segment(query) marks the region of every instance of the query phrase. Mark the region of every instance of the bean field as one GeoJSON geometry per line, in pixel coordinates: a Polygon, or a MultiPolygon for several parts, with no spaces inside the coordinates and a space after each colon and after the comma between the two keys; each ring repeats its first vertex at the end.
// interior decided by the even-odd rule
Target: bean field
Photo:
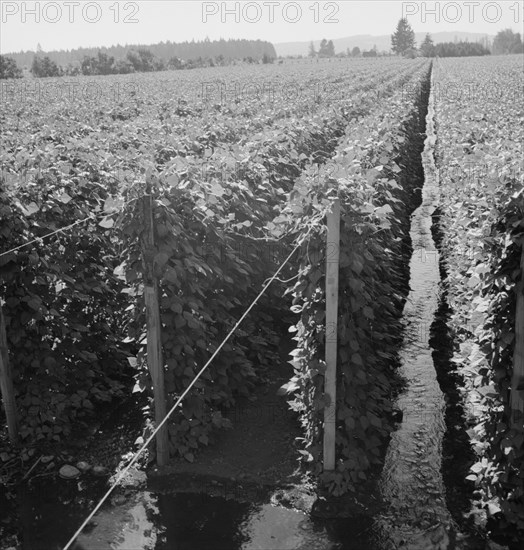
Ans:
{"type": "MultiPolygon", "coordinates": [[[[67,77],[2,81],[0,117],[0,296],[5,334],[1,352],[12,373],[19,437],[16,448],[8,442],[7,419],[1,411],[0,472],[6,509],[16,509],[16,488],[22,483],[71,483],[57,474],[65,464],[100,461],[109,474],[121,470],[164,416],[158,416],[159,395],[170,415],[163,428],[169,463],[162,479],[200,475],[210,482],[206,498],[231,478],[237,492],[264,487],[275,506],[331,518],[367,517],[365,542],[352,547],[328,521],[323,540],[311,525],[300,540],[280,538],[280,548],[495,548],[496,543],[516,549],[524,536],[524,366],[523,362],[524,126],[522,55],[479,58],[287,60],[278,65],[246,65],[124,75],[67,77]],[[114,453],[70,445],[93,437],[103,419],[130,414],[132,428],[114,453]],[[156,289],[162,385],[160,393],[151,369],[151,316],[148,287],[156,289]],[[338,310],[334,320],[327,317],[326,271],[331,257],[338,262],[338,310]],[[325,390],[327,346],[336,342],[336,400],[325,390]],[[327,410],[334,425],[334,469],[324,468],[327,410]],[[340,205],[340,240],[330,242],[326,219],[340,205]],[[255,422],[265,406],[276,412],[268,422],[255,422]]],[[[184,535],[154,521],[155,536],[138,548],[171,549],[184,535]]],[[[0,528],[5,550],[24,540],[23,520],[8,515],[0,528]]],[[[58,538],[29,541],[19,548],[45,548],[66,543],[79,524],[77,516],[58,538]]],[[[88,512],[100,494],[88,497],[68,487],[68,504],[88,512]]],[[[152,472],[158,447],[152,442],[134,465],[138,472],[152,472]]],[[[248,528],[251,537],[222,548],[266,548],[248,528]]],[[[83,549],[102,548],[84,533],[83,549]]],[[[218,548],[202,540],[189,548],[218,548]]],[[[130,548],[125,540],[113,548],[130,548]]]]}

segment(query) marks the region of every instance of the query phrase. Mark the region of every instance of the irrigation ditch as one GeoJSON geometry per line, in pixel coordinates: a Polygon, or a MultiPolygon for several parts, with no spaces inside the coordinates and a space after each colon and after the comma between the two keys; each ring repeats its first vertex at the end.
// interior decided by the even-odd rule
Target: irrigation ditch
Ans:
{"type": "MultiPolygon", "coordinates": [[[[404,183],[413,193],[404,223],[410,232],[401,245],[406,283],[403,304],[403,334],[398,336],[398,376],[393,385],[395,392],[389,397],[396,410],[396,425],[383,452],[384,466],[358,488],[357,493],[335,499],[318,498],[314,478],[296,466],[297,452],[291,441],[300,436],[298,421],[277,391],[291,372],[285,365],[292,341],[284,339],[278,351],[282,369],[257,388],[252,398],[241,400],[230,418],[234,428],[218,435],[212,446],[199,453],[193,463],[177,459],[161,470],[143,461],[141,466],[148,469],[147,479],[136,469],[78,539],[77,550],[97,550],[101,548],[158,550],[195,548],[214,550],[260,548],[308,550],[358,550],[484,548],[483,542],[461,520],[468,508],[470,489],[462,479],[473,459],[465,435],[465,422],[458,389],[461,384],[450,363],[453,341],[445,322],[449,313],[443,283],[446,274],[438,250],[439,241],[438,178],[433,155],[436,137],[430,74],[420,92],[417,108],[425,121],[424,129],[414,125],[402,151],[406,163],[404,183]]],[[[107,479],[87,473],[74,480],[41,477],[0,495],[12,514],[1,530],[5,537],[0,549],[49,550],[61,547],[103,493],[107,479]],[[15,520],[25,529],[22,534],[14,528],[15,520]]],[[[114,452],[125,462],[131,441],[142,435],[142,426],[136,427],[136,416],[128,415],[133,427],[114,452]]],[[[108,444],[102,431],[93,434],[90,461],[108,444]]],[[[70,451],[70,461],[86,458],[85,447],[70,451]]],[[[118,470],[118,459],[107,466],[118,470]]],[[[127,417],[116,411],[119,420],[127,417]]]]}
{"type": "Polygon", "coordinates": [[[403,314],[405,330],[403,344],[400,352],[401,364],[401,375],[406,379],[406,386],[396,402],[403,413],[403,421],[392,437],[387,453],[381,480],[381,491],[385,504],[385,511],[379,523],[382,533],[390,539],[392,547],[405,547],[413,550],[425,547],[442,550],[447,549],[450,541],[451,520],[445,502],[445,491],[441,474],[441,455],[445,402],[436,377],[429,338],[429,331],[437,308],[440,279],[438,253],[431,233],[432,215],[438,204],[438,182],[433,153],[436,137],[434,131],[434,97],[431,93],[428,103],[425,146],[421,159],[425,175],[422,191],[422,202],[411,217],[411,236],[413,252],[410,262],[410,290],[403,314]]]}

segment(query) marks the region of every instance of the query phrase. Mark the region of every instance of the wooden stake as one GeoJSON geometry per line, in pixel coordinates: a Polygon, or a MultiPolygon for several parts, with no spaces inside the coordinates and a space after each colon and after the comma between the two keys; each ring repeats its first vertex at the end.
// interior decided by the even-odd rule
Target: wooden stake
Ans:
{"type": "Polygon", "coordinates": [[[524,431],[524,244],[522,245],[520,266],[521,272],[521,277],[519,282],[516,287],[516,308],[515,331],[515,344],[513,360],[513,369],[510,404],[512,417],[512,426],[520,431],[524,431]]]}
{"type": "MultiPolygon", "coordinates": [[[[155,242],[153,210],[152,196],[148,195],[143,198],[143,210],[145,225],[144,238],[142,244],[144,267],[144,295],[146,311],[147,341],[147,361],[152,380],[153,386],[156,425],[159,425],[166,415],[166,402],[162,351],[161,336],[161,325],[158,294],[158,282],[154,272],[155,242]]],[[[169,448],[167,427],[163,426],[156,435],[157,462],[158,466],[165,466],[169,459],[169,448]]]]}
{"type": "Polygon", "coordinates": [[[325,471],[335,469],[336,411],[336,388],[337,354],[337,329],[338,307],[339,269],[340,219],[340,202],[337,198],[333,204],[332,212],[327,215],[327,225],[328,229],[326,255],[326,330],[325,353],[326,368],[324,388],[324,394],[329,397],[330,403],[324,410],[323,466],[325,471]]]}
{"type": "Polygon", "coordinates": [[[9,358],[4,316],[0,302],[0,388],[5,410],[9,436],[12,443],[16,445],[19,441],[18,419],[12,373],[9,358]]]}

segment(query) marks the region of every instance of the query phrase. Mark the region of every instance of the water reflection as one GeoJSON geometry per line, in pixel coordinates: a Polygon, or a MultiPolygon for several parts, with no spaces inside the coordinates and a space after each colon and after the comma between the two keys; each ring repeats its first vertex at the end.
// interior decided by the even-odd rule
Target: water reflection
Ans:
{"type": "Polygon", "coordinates": [[[340,547],[332,543],[325,529],[316,529],[306,514],[268,504],[246,504],[220,498],[201,495],[160,495],[158,500],[162,518],[166,526],[165,537],[155,550],[165,550],[169,549],[186,550],[197,548],[204,550],[266,550],[270,549],[289,550],[330,550],[340,547]]]}
{"type": "Polygon", "coordinates": [[[203,494],[176,494],[174,495],[158,495],[158,507],[165,530],[163,538],[157,545],[156,550],[190,550],[194,548],[205,550],[241,550],[247,538],[238,528],[248,517],[250,510],[250,505],[220,498],[207,496],[203,494]]]}
{"type": "MultiPolygon", "coordinates": [[[[97,514],[78,539],[75,550],[319,550],[378,550],[371,533],[373,518],[367,517],[333,520],[316,520],[301,512],[271,505],[268,498],[261,502],[240,503],[234,500],[200,494],[160,494],[147,491],[137,491],[116,495],[97,514]]],[[[76,482],[65,482],[57,480],[31,488],[18,488],[18,511],[2,509],[0,516],[15,518],[20,528],[21,550],[58,550],[62,548],[92,508],[105,489],[104,485],[79,488],[76,482]]],[[[0,544],[0,550],[8,548],[0,544]]]]}

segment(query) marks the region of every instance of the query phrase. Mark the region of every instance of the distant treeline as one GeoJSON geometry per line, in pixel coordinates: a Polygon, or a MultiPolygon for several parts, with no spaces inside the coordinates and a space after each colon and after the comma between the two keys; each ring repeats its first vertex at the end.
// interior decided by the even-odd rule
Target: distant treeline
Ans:
{"type": "Polygon", "coordinates": [[[177,58],[186,62],[195,61],[199,59],[213,59],[218,58],[223,59],[226,63],[234,59],[250,58],[261,61],[264,55],[268,58],[276,58],[276,52],[274,47],[269,41],[237,39],[211,41],[207,40],[178,43],[168,41],[146,46],[142,45],[119,45],[110,47],[92,48],[83,48],[46,52],[37,52],[31,51],[9,54],[10,58],[14,60],[19,67],[30,69],[32,65],[35,54],[45,55],[58,66],[63,67],[65,71],[69,67],[80,67],[85,58],[96,58],[99,52],[118,61],[125,60],[129,51],[147,50],[159,61],[167,65],[172,58],[177,58]]]}
{"type": "Polygon", "coordinates": [[[515,33],[510,29],[499,31],[494,39],[491,50],[487,48],[485,44],[465,41],[440,43],[434,44],[429,32],[420,46],[419,51],[420,55],[424,57],[458,57],[473,56],[517,54],[524,53],[524,45],[521,38],[520,33],[515,33]]]}
{"type": "Polygon", "coordinates": [[[439,43],[435,45],[433,50],[429,56],[421,47],[421,55],[428,57],[456,57],[479,56],[491,55],[491,51],[480,43],[470,42],[460,42],[453,42],[439,43]]]}
{"type": "MultiPolygon", "coordinates": [[[[30,71],[34,77],[49,77],[85,75],[104,75],[189,69],[227,65],[238,61],[219,56],[213,59],[200,57],[193,60],[185,61],[177,57],[172,57],[169,61],[165,62],[161,59],[156,58],[148,49],[130,50],[124,59],[117,60],[113,57],[99,51],[97,56],[85,56],[80,65],[69,65],[65,68],[60,66],[47,56],[35,55],[31,67],[30,71]]],[[[17,78],[22,76],[22,72],[16,65],[14,60],[0,56],[0,78],[17,78]],[[1,71],[4,66],[12,72],[8,75],[6,71],[1,71]]],[[[264,53],[261,63],[273,63],[274,59],[264,53]]],[[[258,63],[259,61],[251,57],[247,57],[242,60],[248,63],[258,63]]]]}
{"type": "Polygon", "coordinates": [[[435,49],[436,55],[440,57],[456,57],[479,56],[490,55],[491,51],[480,43],[460,42],[449,42],[436,44],[435,49]]]}

